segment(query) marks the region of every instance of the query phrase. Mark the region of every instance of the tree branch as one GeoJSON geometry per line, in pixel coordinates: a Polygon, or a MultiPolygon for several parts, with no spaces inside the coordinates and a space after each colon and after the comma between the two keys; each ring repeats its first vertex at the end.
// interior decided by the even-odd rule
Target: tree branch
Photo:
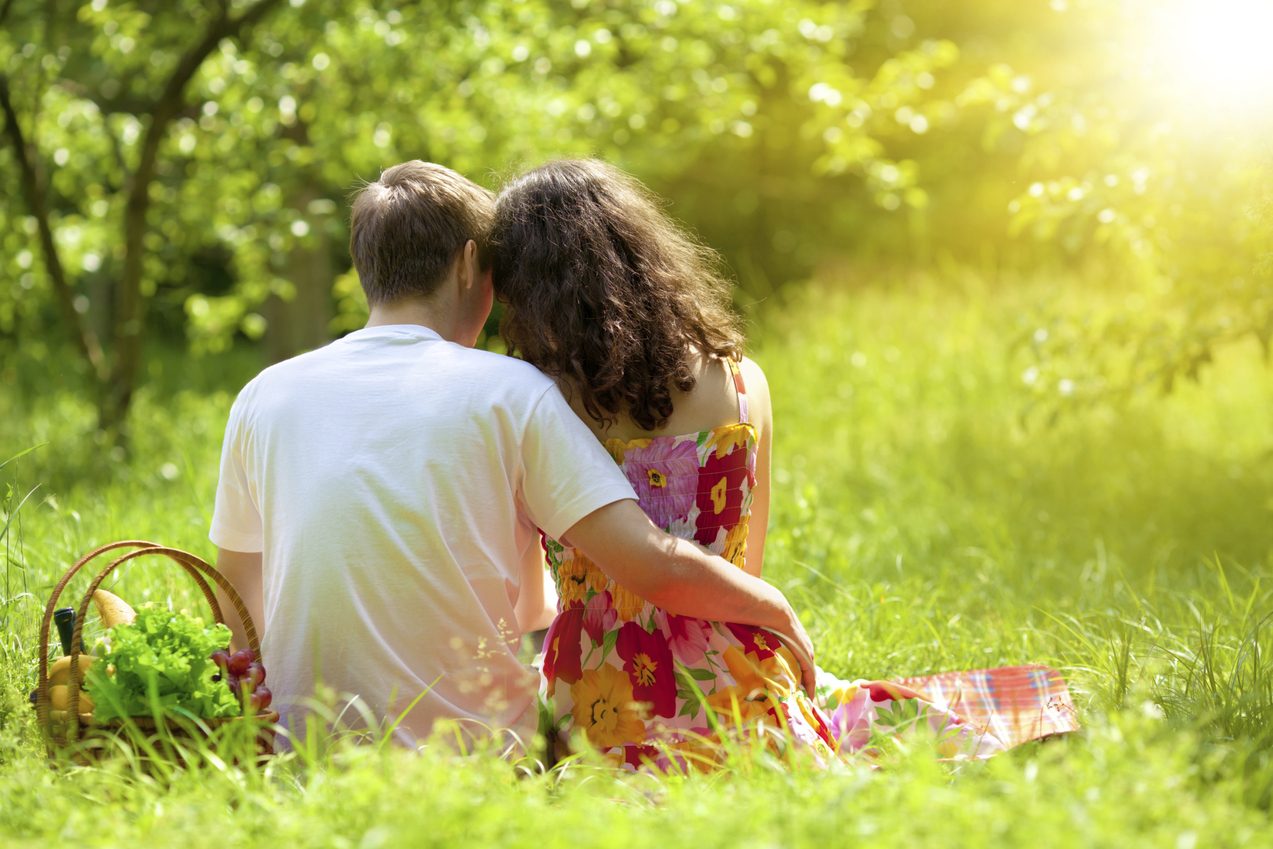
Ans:
{"type": "Polygon", "coordinates": [[[13,146],[19,167],[22,190],[28,207],[37,221],[45,262],[64,321],[72,333],[79,352],[95,370],[99,378],[106,378],[105,358],[96,335],[75,309],[73,293],[66,279],[51,229],[45,187],[36,166],[36,152],[23,136],[16,114],[12,106],[8,77],[0,73],[0,106],[5,116],[5,132],[13,146]]]}
{"type": "Polygon", "coordinates": [[[125,256],[116,314],[117,353],[110,382],[111,409],[104,410],[105,425],[110,426],[120,425],[130,403],[134,378],[139,360],[144,316],[140,290],[143,273],[143,240],[146,230],[146,215],[150,202],[149,187],[155,176],[159,148],[171,122],[179,115],[184,106],[185,88],[206,59],[223,39],[236,37],[245,29],[255,24],[279,4],[281,0],[262,0],[238,17],[230,17],[223,6],[220,15],[211,23],[201,39],[182,56],[155,104],[142,144],[137,168],[130,181],[125,212],[125,256]]]}

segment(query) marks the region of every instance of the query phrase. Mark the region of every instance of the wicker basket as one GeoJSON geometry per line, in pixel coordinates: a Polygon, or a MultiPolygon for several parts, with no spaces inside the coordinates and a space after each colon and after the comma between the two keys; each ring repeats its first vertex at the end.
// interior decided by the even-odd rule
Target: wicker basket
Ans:
{"type": "Polygon", "coordinates": [[[153,717],[143,716],[99,722],[90,713],[78,713],[81,677],[78,660],[84,625],[94,592],[107,576],[124,563],[145,556],[162,556],[182,567],[197,583],[211,609],[215,623],[225,624],[224,617],[208,578],[230,599],[244,627],[250,648],[260,657],[260,646],[254,624],[240,597],[231,584],[207,562],[188,552],[144,541],[128,540],[113,543],[94,549],[71,566],[56,585],[47,604],[40,631],[36,707],[38,723],[45,736],[49,757],[69,754],[77,761],[87,761],[101,755],[112,737],[127,741],[148,740],[154,751],[172,751],[166,740],[190,739],[231,723],[250,722],[258,726],[255,730],[256,754],[260,756],[273,755],[273,726],[280,716],[273,710],[264,711],[253,717],[202,718],[197,722],[172,718],[165,718],[166,729],[161,730],[153,717]],[[49,676],[49,642],[50,628],[60,595],[70,580],[86,565],[104,553],[121,549],[133,549],[112,561],[98,573],[85,593],[77,610],[71,648],[70,675],[68,682],[68,704],[61,721],[52,721],[49,676]]]}

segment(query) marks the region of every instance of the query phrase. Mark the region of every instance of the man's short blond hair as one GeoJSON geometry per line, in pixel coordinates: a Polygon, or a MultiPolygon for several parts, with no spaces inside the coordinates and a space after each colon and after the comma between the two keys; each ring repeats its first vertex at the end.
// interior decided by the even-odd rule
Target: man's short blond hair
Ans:
{"type": "Polygon", "coordinates": [[[359,189],[352,202],[350,252],[369,304],[373,306],[431,295],[440,285],[465,244],[472,239],[477,245],[479,258],[486,258],[487,240],[494,213],[494,195],[454,171],[440,165],[414,160],[386,169],[378,180],[359,189]]]}

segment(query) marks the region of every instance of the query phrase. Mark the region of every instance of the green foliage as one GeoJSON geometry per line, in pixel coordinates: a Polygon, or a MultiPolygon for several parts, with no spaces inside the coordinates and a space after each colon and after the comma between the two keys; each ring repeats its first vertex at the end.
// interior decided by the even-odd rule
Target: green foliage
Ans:
{"type": "MultiPolygon", "coordinates": [[[[1266,360],[1273,331],[1273,279],[1265,259],[1273,249],[1273,220],[1266,211],[1273,192],[1273,157],[1268,146],[1267,99],[1273,92],[1267,81],[1242,95],[1232,90],[1249,81],[1215,78],[1215,63],[1181,67],[1186,57],[1172,54],[1172,34],[1163,22],[1171,13],[1166,4],[1135,0],[1120,4],[1080,4],[1055,17],[1072,39],[1046,54],[1010,56],[966,92],[967,101],[988,104],[987,142],[1019,135],[1018,192],[1008,205],[1010,235],[1030,238],[1109,283],[1121,296],[1097,309],[1074,298],[1042,306],[1021,340],[1035,357],[1024,387],[1044,409],[1084,406],[1150,389],[1170,392],[1178,379],[1196,379],[1218,349],[1245,339],[1257,339],[1266,360]]],[[[1221,49],[1210,32],[1194,33],[1204,51],[1221,49]]],[[[1051,37],[1038,30],[1023,40],[1036,46],[1051,37]]],[[[1236,18],[1225,24],[1236,29],[1257,24],[1236,18]]],[[[1229,49],[1247,49],[1240,39],[1229,49]]],[[[1232,12],[1216,6],[1215,16],[1232,12]]]]}
{"type": "Polygon", "coordinates": [[[1020,387],[1044,412],[1101,402],[1196,377],[1220,347],[1251,337],[1267,349],[1273,329],[1269,166],[1261,102],[1181,84],[1215,69],[1172,54],[1156,24],[1166,7],[1152,0],[1038,4],[920,0],[813,2],[475,2],[137,3],[13,0],[0,33],[0,68],[46,199],[48,223],[67,283],[55,286],[12,140],[0,146],[0,369],[12,377],[19,357],[52,366],[76,332],[88,340],[77,370],[125,405],[147,366],[111,354],[134,327],[168,344],[186,340],[195,352],[224,352],[233,341],[285,333],[276,305],[320,300],[308,346],[355,327],[363,311],[344,247],[347,193],[386,166],[414,156],[446,163],[487,185],[551,155],[601,155],[626,167],[672,201],[672,210],[722,253],[740,280],[739,306],[762,303],[818,266],[869,276],[880,262],[949,268],[961,261],[987,270],[1076,267],[1122,294],[1097,308],[1068,296],[1040,305],[1019,339],[1034,368],[1020,387]],[[204,32],[258,10],[262,13],[211,48],[183,85],[167,90],[204,32]],[[147,181],[144,232],[129,238],[126,216],[139,176],[147,181]],[[331,268],[312,293],[310,257],[331,268]],[[154,128],[154,174],[140,173],[154,128]],[[89,334],[105,348],[95,359],[89,334]]]}
{"type": "Polygon", "coordinates": [[[109,641],[100,642],[94,652],[101,659],[88,670],[88,685],[95,698],[95,718],[102,721],[118,718],[172,712],[188,716],[212,718],[237,715],[242,709],[224,682],[212,680],[217,668],[208,660],[210,654],[229,645],[231,631],[222,623],[205,628],[203,621],[184,612],[173,612],[158,606],[141,607],[133,624],[119,624],[111,629],[109,641]],[[107,664],[114,666],[114,675],[106,673],[107,664]]]}
{"type": "Polygon", "coordinates": [[[869,31],[870,3],[670,2],[369,4],[327,0],[285,4],[115,3],[99,0],[90,4],[14,2],[0,40],[0,76],[11,77],[15,123],[25,134],[30,169],[47,199],[47,224],[68,282],[59,285],[35,238],[42,224],[19,178],[24,160],[14,143],[0,150],[5,182],[0,204],[9,287],[0,292],[0,334],[29,356],[49,357],[48,341],[92,333],[101,341],[113,391],[128,396],[136,368],[111,361],[112,351],[139,326],[172,339],[187,334],[195,351],[223,351],[237,334],[256,339],[268,330],[262,303],[299,297],[290,270],[298,250],[329,250],[337,272],[348,267],[344,242],[344,198],[357,183],[406,158],[440,160],[483,182],[548,155],[602,155],[627,166],[683,202],[682,212],[731,254],[756,293],[813,263],[816,243],[830,241],[865,208],[924,207],[915,162],[890,156],[895,110],[908,110],[919,133],[936,75],[959,57],[952,43],[934,39],[874,51],[862,66],[849,61],[869,31]],[[251,22],[215,44],[182,85],[183,60],[198,51],[200,35],[250,15],[251,22]],[[146,218],[132,226],[126,214],[142,197],[146,218]],[[143,302],[134,321],[121,305],[131,297],[143,302]]]}

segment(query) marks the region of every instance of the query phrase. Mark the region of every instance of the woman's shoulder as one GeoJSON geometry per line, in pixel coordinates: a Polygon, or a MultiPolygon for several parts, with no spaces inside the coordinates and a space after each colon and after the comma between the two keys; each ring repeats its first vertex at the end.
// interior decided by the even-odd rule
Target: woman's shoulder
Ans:
{"type": "Polygon", "coordinates": [[[744,356],[738,361],[737,365],[747,392],[751,393],[756,392],[768,396],[768,380],[765,373],[759,364],[749,357],[744,356]]]}
{"type": "Polygon", "coordinates": [[[738,363],[738,370],[741,378],[742,388],[746,395],[749,419],[762,433],[768,430],[772,417],[769,384],[765,373],[759,364],[745,355],[738,363]]]}

